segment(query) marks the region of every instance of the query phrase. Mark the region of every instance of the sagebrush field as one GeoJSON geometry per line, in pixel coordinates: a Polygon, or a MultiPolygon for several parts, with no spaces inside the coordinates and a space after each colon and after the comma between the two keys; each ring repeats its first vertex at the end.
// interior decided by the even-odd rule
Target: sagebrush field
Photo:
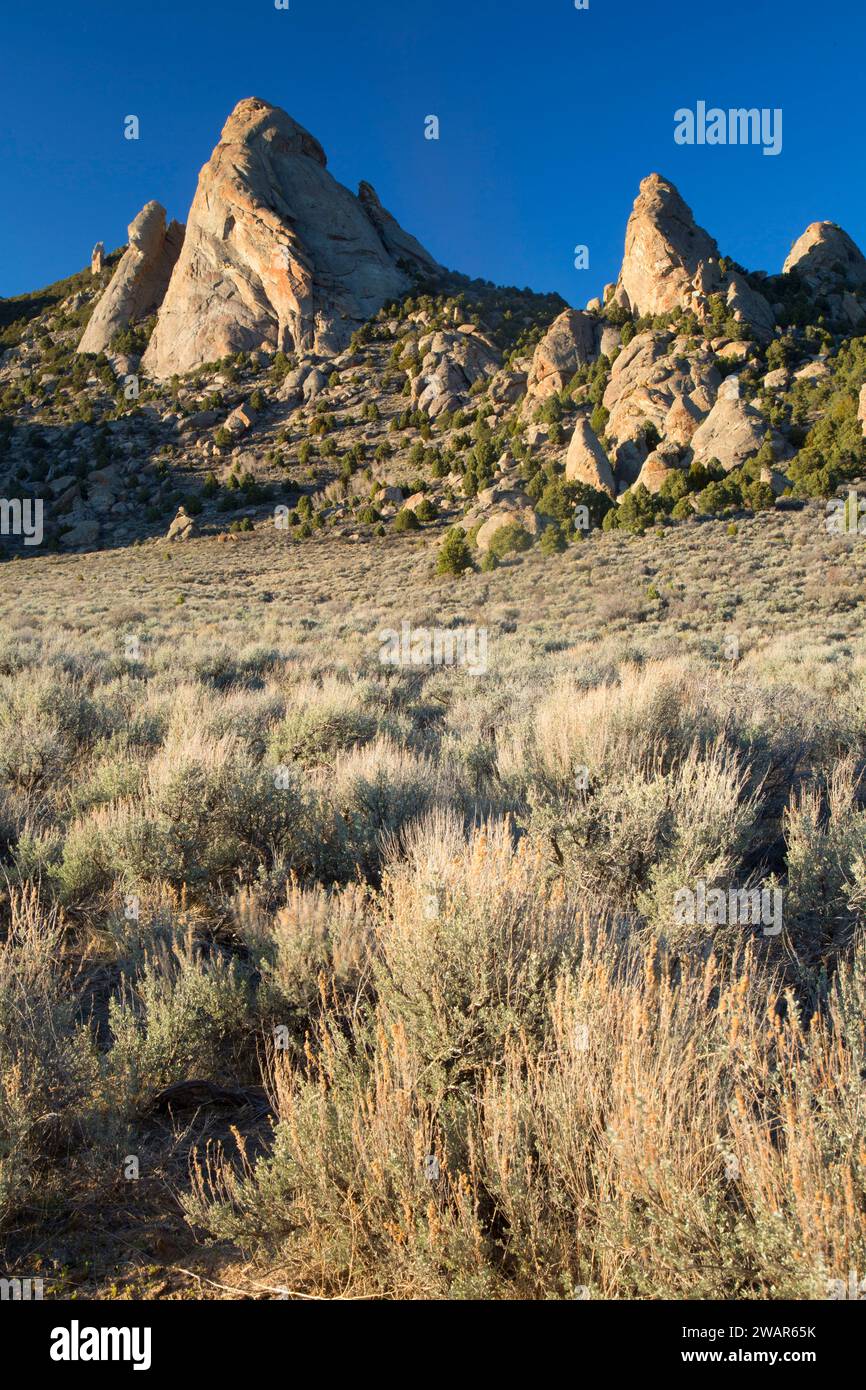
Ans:
{"type": "Polygon", "coordinates": [[[492,572],[438,577],[430,536],[289,539],[270,523],[230,539],[11,560],[0,569],[0,843],[5,934],[0,949],[0,1211],[9,1272],[43,1273],[55,1292],[102,1297],[333,1296],[547,1298],[813,1298],[866,1264],[866,947],[866,818],[859,785],[866,743],[863,538],[828,534],[821,502],[729,521],[695,520],[641,535],[595,531],[562,554],[511,556],[492,572]],[[678,889],[696,883],[781,890],[785,925],[777,937],[738,923],[683,925],[673,907],[678,889]],[[382,665],[381,632],[411,626],[486,632],[486,670],[382,665]]]}

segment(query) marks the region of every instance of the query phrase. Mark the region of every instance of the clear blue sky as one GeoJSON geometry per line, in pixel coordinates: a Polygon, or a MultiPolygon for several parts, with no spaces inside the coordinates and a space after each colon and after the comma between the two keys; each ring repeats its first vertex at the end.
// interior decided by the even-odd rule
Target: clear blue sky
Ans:
{"type": "Polygon", "coordinates": [[[556,291],[579,305],[617,275],[627,217],[641,177],[654,169],[671,178],[725,252],[751,268],[778,269],[793,239],[814,219],[837,220],[866,251],[866,120],[861,69],[866,48],[865,0],[792,0],[592,0],[586,12],[566,0],[295,0],[278,12],[272,0],[148,0],[147,5],[87,0],[42,0],[4,6],[0,44],[0,153],[5,196],[0,217],[0,295],[34,289],[83,267],[98,238],[110,249],[124,241],[126,224],[153,197],[184,221],[199,172],[236,100],[253,94],[284,107],[324,144],[332,174],[356,190],[359,179],[372,181],[386,207],[446,265],[502,283],[556,291]],[[783,108],[784,146],[775,159],[752,147],[680,147],[673,142],[674,110],[702,99],[710,105],[783,108]],[[590,248],[590,271],[575,271],[573,247],[580,242],[590,248]],[[439,142],[424,140],[424,118],[433,113],[442,122],[439,142]],[[140,141],[123,139],[123,117],[140,117],[140,141]]]}

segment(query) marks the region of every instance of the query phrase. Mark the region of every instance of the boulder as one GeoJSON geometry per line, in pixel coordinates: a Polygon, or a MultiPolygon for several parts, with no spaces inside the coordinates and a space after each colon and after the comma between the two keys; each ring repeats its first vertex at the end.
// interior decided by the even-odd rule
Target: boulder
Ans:
{"type": "Polygon", "coordinates": [[[468,403],[471,387],[482,378],[493,377],[500,365],[499,355],[493,344],[477,330],[467,333],[449,330],[441,330],[422,338],[419,343],[419,352],[422,356],[421,368],[412,381],[411,399],[414,407],[434,418],[446,411],[451,411],[468,403]]]}
{"type": "Polygon", "coordinates": [[[455,523],[467,531],[477,528],[476,541],[482,552],[488,548],[490,539],[501,526],[516,522],[534,536],[540,531],[542,524],[528,496],[521,488],[511,488],[506,484],[499,484],[486,489],[476,498],[474,506],[455,523]]]}
{"type": "Polygon", "coordinates": [[[620,347],[622,339],[621,329],[612,325],[605,325],[602,329],[599,342],[599,355],[612,358],[620,347]]]}
{"type": "Polygon", "coordinates": [[[616,443],[618,460],[624,443],[641,443],[648,425],[653,426],[661,438],[665,438],[667,418],[677,398],[688,398],[689,404],[679,411],[680,427],[677,443],[689,429],[682,411],[706,413],[713,403],[721,378],[711,353],[703,349],[686,353],[683,339],[667,338],[648,331],[635,336],[614,362],[602,402],[609,413],[605,433],[616,443]]]}
{"type": "Polygon", "coordinates": [[[160,379],[240,351],[297,351],[333,355],[345,348],[353,331],[389,301],[411,288],[413,272],[429,275],[439,269],[431,256],[386,213],[368,184],[355,196],[328,173],[325,153],[316,139],[282,110],[256,98],[241,100],[229,117],[216,148],[201,173],[189,217],[184,245],[144,360],[145,369],[160,379]]]}
{"type": "Polygon", "coordinates": [[[187,513],[183,505],[178,508],[177,514],[169,526],[165,539],[170,542],[180,541],[188,539],[195,534],[197,527],[194,518],[187,513]]]}
{"type": "Polygon", "coordinates": [[[402,489],[397,486],[389,485],[382,488],[376,495],[375,503],[391,504],[402,507],[403,503],[403,496],[402,489]]]}
{"type": "Polygon", "coordinates": [[[830,369],[826,362],[820,360],[816,360],[808,363],[795,371],[794,376],[795,380],[811,381],[821,380],[828,376],[830,369]]]}
{"type": "Polygon", "coordinates": [[[541,422],[538,422],[527,425],[525,435],[526,443],[531,447],[536,447],[547,443],[549,438],[550,430],[550,426],[541,422]]]}
{"type": "Polygon", "coordinates": [[[87,480],[90,505],[99,513],[103,513],[111,509],[118,499],[119,493],[123,490],[125,485],[122,476],[114,466],[90,472],[87,480]]]}
{"type": "Polygon", "coordinates": [[[225,429],[234,434],[241,434],[247,431],[255,422],[258,417],[258,413],[248,402],[240,405],[233,410],[225,420],[225,429]]]}
{"type": "Polygon", "coordinates": [[[766,466],[761,467],[760,480],[770,484],[774,497],[780,497],[791,484],[791,480],[783,471],[766,466]]]}
{"type": "Polygon", "coordinates": [[[504,480],[490,486],[478,494],[475,505],[471,513],[473,521],[494,506],[504,507],[522,511],[532,505],[528,495],[520,488],[515,488],[508,481],[504,480]]]}
{"type": "Polygon", "coordinates": [[[752,344],[746,341],[729,341],[716,351],[723,362],[741,364],[750,359],[754,350],[752,344]]]}
{"type": "Polygon", "coordinates": [[[90,517],[82,517],[69,529],[62,534],[61,541],[66,548],[91,547],[98,543],[100,532],[100,526],[97,519],[90,517]]]}
{"type": "Polygon", "coordinates": [[[320,368],[314,368],[305,375],[302,391],[303,399],[305,404],[315,399],[328,385],[328,377],[320,368]]]}
{"type": "Polygon", "coordinates": [[[592,362],[598,356],[597,323],[590,314],[569,309],[558,316],[538,344],[534,352],[526,386],[528,402],[535,403],[562,390],[580,367],[592,362]]]}
{"type": "Polygon", "coordinates": [[[532,536],[537,535],[542,527],[534,508],[530,505],[522,509],[513,509],[505,507],[499,507],[483,522],[476,535],[476,543],[480,552],[486,553],[495,534],[506,525],[517,523],[532,536]]]}
{"type": "Polygon", "coordinates": [[[220,411],[215,410],[204,410],[192,414],[184,418],[179,428],[184,433],[196,433],[202,430],[210,428],[218,423],[220,411]]]}
{"type": "Polygon", "coordinates": [[[303,388],[307,375],[311,372],[310,364],[304,364],[287,373],[274,395],[277,400],[294,406],[299,405],[303,398],[303,388]]]}
{"type": "Polygon", "coordinates": [[[649,454],[643,464],[635,485],[641,484],[652,494],[658,493],[665,479],[679,468],[680,452],[675,446],[663,443],[655,450],[649,454]]]}
{"type": "Polygon", "coordinates": [[[713,408],[692,437],[691,446],[694,459],[706,463],[715,457],[727,472],[743,463],[760,449],[768,426],[764,416],[734,393],[731,384],[735,377],[724,383],[728,389],[721,391],[713,408]]]}
{"type": "Polygon", "coordinates": [[[162,302],[183,243],[185,229],[175,221],[166,226],[166,211],[158,202],[149,202],[128,227],[129,243],[106,289],[98,301],[77,348],[77,352],[97,354],[108,350],[115,335],[134,323],[154,313],[162,302]]]}
{"type": "Polygon", "coordinates": [[[136,356],[123,353],[107,352],[106,356],[109,364],[117,379],[121,380],[127,376],[135,373],[138,367],[140,359],[136,356]]]}
{"type": "Polygon", "coordinates": [[[111,491],[118,491],[123,485],[123,476],[115,465],[111,465],[105,468],[91,471],[88,477],[88,484],[92,487],[105,489],[111,491]]]}
{"type": "Polygon", "coordinates": [[[579,416],[566,454],[565,479],[569,482],[579,481],[606,492],[613,498],[616,494],[616,486],[610,462],[588,420],[583,416],[579,416]]]}
{"type": "Polygon", "coordinates": [[[789,380],[789,374],[787,369],[783,367],[779,367],[768,372],[763,379],[763,385],[765,389],[774,390],[786,388],[789,380]]]}
{"type": "Polygon", "coordinates": [[[644,462],[650,451],[649,443],[646,439],[634,440],[626,440],[617,446],[612,463],[618,494],[636,481],[644,462]]]}
{"type": "Polygon", "coordinates": [[[615,414],[624,402],[636,389],[645,387],[648,383],[666,379],[668,375],[667,367],[657,372],[657,364],[665,359],[667,354],[666,342],[648,331],[634,336],[631,341],[621,352],[614,363],[603,399],[603,403],[611,415],[615,414]]]}
{"type": "MultiPolygon", "coordinates": [[[[759,340],[766,343],[773,337],[775,329],[775,315],[768,301],[748,284],[744,276],[739,271],[729,271],[728,278],[726,300],[728,309],[736,322],[746,325],[759,340]]],[[[737,344],[747,350],[751,351],[748,344],[737,344]]]]}
{"type": "Polygon", "coordinates": [[[496,404],[514,405],[526,391],[527,385],[527,374],[521,371],[501,369],[490,381],[489,394],[492,401],[496,404]]]}

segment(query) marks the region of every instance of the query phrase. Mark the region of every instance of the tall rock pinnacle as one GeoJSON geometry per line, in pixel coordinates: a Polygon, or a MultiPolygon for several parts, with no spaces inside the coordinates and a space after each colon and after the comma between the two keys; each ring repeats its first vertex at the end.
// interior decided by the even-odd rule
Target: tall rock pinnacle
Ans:
{"type": "MultiPolygon", "coordinates": [[[[167,226],[165,209],[153,200],[145,206],[128,228],[129,243],[108,286],[100,298],[77,348],[77,352],[98,354],[108,349],[114,336],[130,324],[151,315],[162,302],[183,241],[184,228],[174,221],[167,226]]],[[[100,243],[94,250],[92,263],[94,267],[100,243]]]]}
{"type": "Polygon", "coordinates": [[[208,163],[203,167],[189,216],[183,250],[169,285],[143,365],[154,377],[166,377],[241,350],[296,350],[328,353],[344,347],[353,329],[411,286],[411,272],[435,273],[436,261],[383,209],[370,185],[362,184],[356,197],[327,172],[326,157],[318,141],[280,109],[253,97],[237,104],[208,163]]]}
{"type": "Polygon", "coordinates": [[[764,298],[749,286],[740,271],[721,268],[719,248],[714,238],[696,224],[692,213],[674,185],[655,172],[643,180],[627,226],[624,257],[615,294],[618,301],[638,314],[662,315],[681,307],[702,315],[709,294],[721,294],[732,317],[746,323],[758,337],[771,337],[774,325],[772,310],[764,298]]]}
{"type": "Polygon", "coordinates": [[[642,180],[639,193],[627,225],[624,256],[617,288],[625,291],[631,309],[638,314],[661,314],[689,305],[695,277],[701,263],[719,262],[719,251],[715,240],[695,223],[692,212],[673,185],[656,173],[642,180]]]}

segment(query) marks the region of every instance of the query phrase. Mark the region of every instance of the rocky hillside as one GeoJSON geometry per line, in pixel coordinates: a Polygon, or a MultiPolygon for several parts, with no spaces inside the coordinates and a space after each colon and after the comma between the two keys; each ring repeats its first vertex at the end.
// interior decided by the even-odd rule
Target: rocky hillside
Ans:
{"type": "Polygon", "coordinates": [[[133,219],[128,242],[63,282],[0,304],[0,1120],[0,1219],[4,1280],[43,1278],[45,1298],[493,1299],[809,1300],[810,1307],[866,1268],[866,628],[866,549],[855,535],[827,527],[828,498],[866,478],[866,261],[840,227],[817,222],[799,236],[779,273],[751,273],[726,257],[667,179],[645,178],[627,223],[621,273],[584,307],[442,268],[362,184],[356,195],[333,180],[318,142],[277,108],[248,99],[231,114],[182,224],[154,200],[133,219]]]}
{"type": "MultiPolygon", "coordinates": [[[[671,183],[655,173],[643,181],[628,222],[620,277],[580,311],[553,297],[472,280],[445,269],[384,209],[368,183],[355,195],[332,178],[319,142],[283,112],[255,98],[236,106],[201,177],[185,225],[169,221],[161,204],[149,202],[129,227],[129,244],[106,259],[97,245],[91,271],[0,306],[0,492],[5,497],[44,501],[44,545],[74,550],[275,525],[300,542],[318,529],[349,539],[427,527],[439,533],[441,568],[493,567],[507,554],[538,542],[553,553],[595,526],[641,530],[709,514],[796,505],[798,496],[825,496],[866,474],[866,260],[844,231],[830,222],[813,223],[795,242],[780,274],[750,273],[723,255],[671,183]]],[[[4,550],[24,549],[21,536],[3,535],[4,550]]]]}

